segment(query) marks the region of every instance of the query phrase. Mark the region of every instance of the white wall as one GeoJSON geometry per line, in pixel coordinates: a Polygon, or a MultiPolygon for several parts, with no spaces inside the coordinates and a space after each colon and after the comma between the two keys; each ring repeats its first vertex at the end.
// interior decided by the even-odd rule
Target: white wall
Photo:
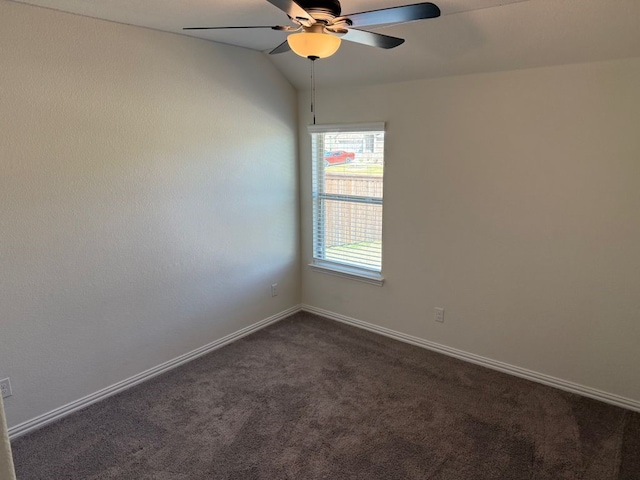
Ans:
{"type": "MultiPolygon", "coordinates": [[[[640,401],[640,201],[640,59],[629,60],[427,80],[370,87],[323,90],[317,96],[318,123],[387,121],[383,241],[383,272],[387,283],[381,288],[317,273],[303,265],[303,303],[483,356],[640,401]],[[446,322],[440,325],[432,320],[435,306],[446,308],[446,322]]],[[[308,92],[299,95],[300,129],[303,263],[309,263],[311,255],[310,149],[306,126],[309,121],[308,92]]]]}
{"type": "Polygon", "coordinates": [[[298,197],[296,92],[261,53],[150,30],[104,22],[0,0],[0,379],[10,375],[15,395],[4,402],[10,427],[122,380],[284,310],[299,303],[298,197]],[[270,284],[279,282],[280,296],[270,297],[270,284]]]}

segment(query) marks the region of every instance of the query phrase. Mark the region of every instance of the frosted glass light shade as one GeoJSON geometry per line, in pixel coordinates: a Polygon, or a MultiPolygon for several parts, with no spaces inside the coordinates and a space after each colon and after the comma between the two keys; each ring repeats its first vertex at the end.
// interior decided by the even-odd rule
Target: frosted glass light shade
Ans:
{"type": "Polygon", "coordinates": [[[339,37],[324,33],[305,32],[301,33],[291,34],[286,38],[291,49],[298,55],[306,58],[310,57],[325,58],[331,56],[339,49],[341,42],[339,37]]]}

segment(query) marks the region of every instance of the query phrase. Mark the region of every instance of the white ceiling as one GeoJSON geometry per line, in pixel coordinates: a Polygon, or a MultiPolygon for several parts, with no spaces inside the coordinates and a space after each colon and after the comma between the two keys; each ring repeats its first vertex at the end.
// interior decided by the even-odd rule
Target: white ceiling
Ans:
{"type": "MultiPolygon", "coordinates": [[[[640,0],[431,0],[441,8],[443,14],[440,18],[375,29],[384,34],[406,38],[406,43],[392,50],[384,50],[344,41],[337,54],[316,64],[317,86],[369,84],[453,75],[506,70],[633,57],[640,56],[640,0]]],[[[183,26],[289,25],[286,14],[264,0],[22,0],[21,2],[97,18],[192,36],[267,52],[285,40],[287,33],[268,30],[182,31],[183,26]]],[[[309,82],[309,61],[290,53],[268,56],[296,88],[307,89],[309,82]]],[[[342,0],[343,14],[420,2],[421,0],[342,0]]]]}

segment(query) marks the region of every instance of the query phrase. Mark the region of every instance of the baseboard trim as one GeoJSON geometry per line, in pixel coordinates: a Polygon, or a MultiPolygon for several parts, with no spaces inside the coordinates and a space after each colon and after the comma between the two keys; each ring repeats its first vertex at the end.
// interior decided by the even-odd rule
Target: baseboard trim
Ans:
{"type": "Polygon", "coordinates": [[[116,394],[204,355],[242,338],[279,321],[300,311],[302,306],[298,305],[292,307],[235,332],[194,350],[105,388],[22,423],[8,429],[9,437],[12,440],[60,419],[72,413],[116,394]]]}
{"type": "Polygon", "coordinates": [[[640,401],[624,397],[530,370],[453,348],[400,332],[306,304],[302,304],[301,310],[312,313],[343,323],[379,334],[400,341],[453,357],[472,363],[566,391],[601,401],[616,406],[640,412],[640,401]]]}

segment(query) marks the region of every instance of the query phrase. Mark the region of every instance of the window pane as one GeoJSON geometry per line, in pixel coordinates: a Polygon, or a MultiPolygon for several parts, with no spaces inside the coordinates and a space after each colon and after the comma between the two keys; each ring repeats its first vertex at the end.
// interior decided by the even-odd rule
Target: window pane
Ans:
{"type": "Polygon", "coordinates": [[[324,151],[323,162],[325,182],[325,192],[358,195],[371,196],[370,190],[377,197],[382,198],[382,182],[384,166],[383,148],[384,144],[384,132],[337,132],[321,134],[324,151]],[[339,179],[346,179],[342,182],[338,182],[339,179]],[[338,188],[341,191],[333,191],[338,188]],[[377,183],[377,187],[372,184],[377,183]]]}
{"type": "Polygon", "coordinates": [[[324,251],[323,259],[376,270],[381,270],[382,222],[382,205],[320,199],[322,210],[325,216],[325,221],[317,227],[317,237],[324,251]]]}

